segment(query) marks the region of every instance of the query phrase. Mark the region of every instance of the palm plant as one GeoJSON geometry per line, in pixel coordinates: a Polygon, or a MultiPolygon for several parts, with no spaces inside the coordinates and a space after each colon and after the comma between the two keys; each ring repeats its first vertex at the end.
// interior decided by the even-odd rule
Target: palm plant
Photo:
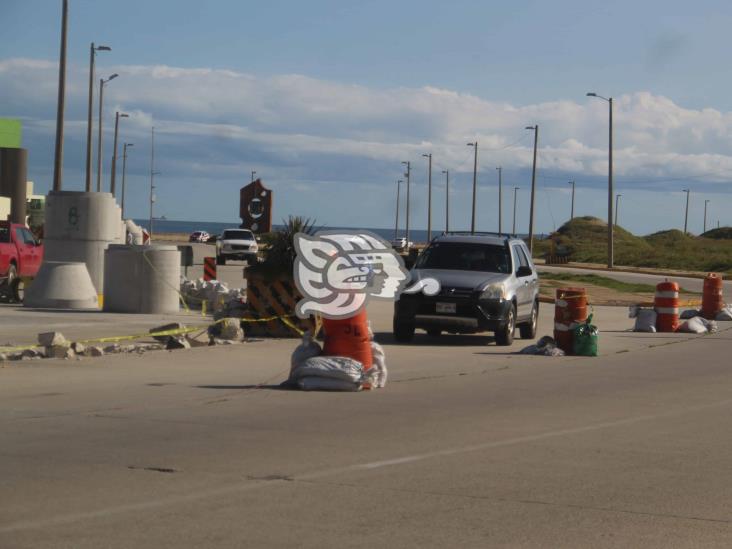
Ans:
{"type": "Polygon", "coordinates": [[[292,276],[294,262],[296,257],[294,242],[295,234],[300,233],[311,235],[316,232],[315,221],[301,216],[289,216],[287,220],[283,220],[283,228],[263,236],[266,247],[264,258],[262,262],[249,268],[249,272],[273,278],[278,278],[286,276],[292,276]]]}

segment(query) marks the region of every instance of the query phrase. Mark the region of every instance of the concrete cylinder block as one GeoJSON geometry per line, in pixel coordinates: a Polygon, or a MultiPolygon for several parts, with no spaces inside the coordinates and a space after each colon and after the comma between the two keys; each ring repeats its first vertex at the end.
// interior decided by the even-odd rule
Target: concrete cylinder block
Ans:
{"type": "Polygon", "coordinates": [[[175,313],[179,311],[180,261],[180,251],[174,246],[155,245],[151,246],[127,245],[113,245],[109,246],[105,254],[104,284],[105,290],[103,311],[112,312],[157,314],[175,313]]]}
{"type": "Polygon", "coordinates": [[[35,308],[70,309],[98,309],[98,301],[96,291],[92,282],[85,264],[81,262],[65,262],[44,260],[38,273],[32,284],[25,290],[24,306],[35,308]]]}

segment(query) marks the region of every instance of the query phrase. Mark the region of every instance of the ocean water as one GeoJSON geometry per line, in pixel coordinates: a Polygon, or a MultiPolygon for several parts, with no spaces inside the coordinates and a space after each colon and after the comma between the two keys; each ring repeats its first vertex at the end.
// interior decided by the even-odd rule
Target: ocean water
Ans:
{"type": "MultiPolygon", "coordinates": [[[[189,234],[195,231],[205,231],[211,234],[220,234],[225,228],[239,228],[240,222],[235,221],[228,223],[205,221],[190,221],[159,219],[155,219],[153,223],[154,233],[176,233],[189,234]]],[[[394,229],[359,227],[336,227],[324,225],[317,228],[325,230],[336,230],[341,229],[350,231],[367,230],[388,241],[394,238],[394,229]]],[[[410,239],[416,244],[427,243],[427,230],[410,229],[410,239]]],[[[149,225],[149,220],[134,219],[135,223],[147,229],[149,225]]],[[[442,230],[436,230],[432,232],[433,237],[441,234],[442,230]]],[[[403,226],[399,232],[398,236],[406,236],[403,226]]],[[[274,225],[275,230],[282,225],[274,225]]],[[[542,238],[543,235],[536,235],[536,238],[542,238]]]]}

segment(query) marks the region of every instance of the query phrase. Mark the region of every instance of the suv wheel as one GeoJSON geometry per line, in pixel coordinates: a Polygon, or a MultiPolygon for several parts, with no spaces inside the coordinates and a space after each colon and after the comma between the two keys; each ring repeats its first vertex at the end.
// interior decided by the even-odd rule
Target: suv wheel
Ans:
{"type": "Polygon", "coordinates": [[[520,333],[521,339],[533,339],[536,337],[539,306],[539,302],[537,301],[533,304],[530,321],[526,323],[519,326],[520,333]]]}
{"type": "Polygon", "coordinates": [[[509,311],[502,327],[495,332],[495,336],[496,344],[500,346],[507,346],[513,344],[516,321],[516,308],[513,304],[509,310],[509,311]]]}
{"type": "Polygon", "coordinates": [[[414,336],[415,330],[415,325],[398,321],[395,317],[393,325],[393,334],[396,341],[401,342],[408,342],[412,340],[414,336]]]}

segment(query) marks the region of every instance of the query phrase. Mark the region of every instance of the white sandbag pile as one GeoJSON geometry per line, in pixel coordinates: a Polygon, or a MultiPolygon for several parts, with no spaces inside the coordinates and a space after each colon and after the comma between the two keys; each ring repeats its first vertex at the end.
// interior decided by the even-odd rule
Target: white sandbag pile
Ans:
{"type": "Polygon", "coordinates": [[[287,381],[283,385],[309,391],[315,390],[326,391],[343,391],[350,392],[359,391],[364,388],[381,388],[385,386],[387,378],[387,373],[384,349],[373,340],[373,334],[369,328],[373,360],[372,368],[365,372],[362,363],[349,357],[335,356],[323,356],[321,347],[313,338],[309,331],[305,332],[301,343],[296,347],[291,356],[291,363],[290,374],[287,381]]]}
{"type": "Polygon", "coordinates": [[[732,321],[732,306],[728,306],[724,308],[719,312],[715,318],[716,321],[732,321]]]}
{"type": "Polygon", "coordinates": [[[716,321],[712,320],[708,320],[700,316],[696,316],[683,322],[676,331],[686,333],[694,333],[698,334],[707,333],[713,333],[717,332],[718,328],[716,321]]]}
{"type": "Polygon", "coordinates": [[[536,344],[530,345],[522,349],[518,354],[524,354],[548,356],[565,356],[565,352],[557,346],[556,341],[550,336],[544,336],[538,340],[536,344]]]}
{"type": "Polygon", "coordinates": [[[655,333],[656,331],[657,312],[653,309],[643,308],[639,306],[635,305],[629,308],[629,318],[635,318],[635,322],[633,331],[640,332],[655,333]]]}

